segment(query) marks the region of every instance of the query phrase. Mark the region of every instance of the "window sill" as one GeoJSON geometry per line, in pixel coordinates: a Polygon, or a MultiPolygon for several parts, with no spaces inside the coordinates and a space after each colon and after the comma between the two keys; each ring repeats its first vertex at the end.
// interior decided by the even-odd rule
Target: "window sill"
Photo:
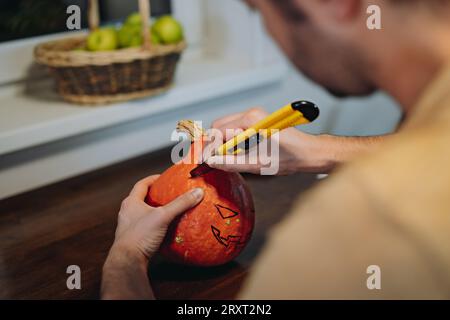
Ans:
{"type": "Polygon", "coordinates": [[[18,151],[62,139],[148,117],[165,113],[194,104],[253,89],[281,81],[286,72],[286,66],[282,63],[259,66],[243,61],[204,58],[194,60],[184,61],[180,64],[174,87],[167,93],[154,97],[101,107],[82,107],[67,103],[57,97],[52,88],[52,82],[48,79],[33,84],[26,88],[21,84],[0,87],[0,155],[18,151]]]}

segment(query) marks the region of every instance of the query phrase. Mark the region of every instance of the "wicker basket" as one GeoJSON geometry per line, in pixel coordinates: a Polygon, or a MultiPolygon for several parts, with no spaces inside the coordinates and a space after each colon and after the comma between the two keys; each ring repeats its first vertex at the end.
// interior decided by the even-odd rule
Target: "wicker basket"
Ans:
{"type": "MultiPolygon", "coordinates": [[[[169,89],[172,83],[176,68],[182,52],[186,46],[185,42],[173,45],[152,45],[149,28],[150,6],[149,0],[138,0],[143,23],[143,46],[139,48],[131,48],[112,51],[105,51],[93,52],[72,50],[85,44],[86,37],[78,37],[49,42],[38,45],[35,49],[35,58],[37,62],[49,67],[51,73],[56,81],[56,86],[60,95],[67,101],[82,104],[103,104],[129,100],[159,94],[169,89]]],[[[89,24],[91,30],[95,30],[99,26],[98,5],[97,0],[90,0],[89,13],[89,24]]]]}

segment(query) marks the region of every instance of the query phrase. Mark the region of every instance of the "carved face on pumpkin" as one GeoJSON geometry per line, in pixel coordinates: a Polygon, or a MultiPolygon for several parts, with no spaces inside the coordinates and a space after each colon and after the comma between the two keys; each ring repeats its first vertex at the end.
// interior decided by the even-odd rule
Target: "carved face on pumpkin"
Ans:
{"type": "Polygon", "coordinates": [[[194,188],[199,187],[205,191],[204,199],[194,208],[189,210],[178,218],[169,228],[167,236],[161,248],[162,254],[171,260],[179,263],[203,266],[210,266],[223,264],[235,258],[243,249],[250,239],[254,224],[254,209],[251,195],[242,177],[238,174],[214,170],[200,177],[190,178],[190,171],[197,165],[180,163],[168,169],[153,185],[149,193],[148,201],[152,205],[165,205],[180,195],[194,188]]]}
{"type": "MultiPolygon", "coordinates": [[[[222,227],[211,225],[211,230],[213,235],[219,243],[227,248],[233,246],[242,246],[246,244],[246,241],[250,234],[245,235],[239,234],[227,234],[226,231],[222,231],[221,228],[222,227]]],[[[235,211],[231,209],[218,204],[214,204],[216,209],[221,218],[225,221],[225,225],[228,226],[231,224],[231,219],[235,219],[238,224],[240,221],[239,217],[239,212],[235,211]]]]}

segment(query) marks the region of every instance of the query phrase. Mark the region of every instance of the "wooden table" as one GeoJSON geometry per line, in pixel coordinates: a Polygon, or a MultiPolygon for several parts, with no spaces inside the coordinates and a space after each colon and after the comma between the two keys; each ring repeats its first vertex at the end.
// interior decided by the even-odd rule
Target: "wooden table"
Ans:
{"type": "MultiPolygon", "coordinates": [[[[160,173],[170,165],[170,153],[167,149],[24,194],[0,202],[0,299],[95,299],[99,297],[99,287],[101,279],[101,269],[113,239],[118,209],[123,198],[127,195],[135,181],[150,174],[160,173]],[[81,269],[81,290],[68,290],[66,286],[67,277],[66,270],[69,265],[78,265],[81,269]]],[[[224,266],[213,268],[197,268],[180,266],[167,263],[157,257],[150,267],[149,274],[157,299],[231,299],[235,297],[251,266],[263,245],[267,234],[271,227],[283,219],[297,195],[311,186],[315,180],[314,175],[295,175],[287,177],[261,177],[248,175],[246,178],[252,190],[256,206],[256,228],[251,241],[241,255],[234,261],[224,266]]]]}

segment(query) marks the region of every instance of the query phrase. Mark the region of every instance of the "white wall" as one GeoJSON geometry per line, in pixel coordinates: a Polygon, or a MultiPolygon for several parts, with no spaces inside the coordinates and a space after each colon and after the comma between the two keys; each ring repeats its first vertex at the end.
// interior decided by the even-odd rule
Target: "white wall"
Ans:
{"type": "Polygon", "coordinates": [[[394,132],[402,116],[401,111],[397,104],[389,97],[382,93],[378,93],[368,98],[352,98],[346,99],[337,104],[336,107],[339,111],[336,115],[333,125],[329,128],[329,132],[338,135],[346,135],[367,136],[384,134],[394,132]]]}

